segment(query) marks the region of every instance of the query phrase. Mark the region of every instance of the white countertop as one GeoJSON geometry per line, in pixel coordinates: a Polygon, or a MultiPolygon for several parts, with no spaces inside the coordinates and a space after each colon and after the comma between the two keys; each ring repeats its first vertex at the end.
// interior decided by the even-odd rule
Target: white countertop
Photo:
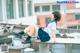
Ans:
{"type": "Polygon", "coordinates": [[[54,40],[53,40],[46,42],[40,42],[40,40],[36,40],[33,42],[38,43],[43,43],[54,44],[54,43],[59,44],[80,44],[80,38],[56,38],[55,42],[54,40]]]}

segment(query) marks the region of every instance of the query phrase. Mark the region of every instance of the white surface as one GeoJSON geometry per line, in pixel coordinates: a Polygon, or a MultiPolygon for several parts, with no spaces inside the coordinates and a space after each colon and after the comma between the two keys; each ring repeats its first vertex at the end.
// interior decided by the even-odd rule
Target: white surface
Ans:
{"type": "Polygon", "coordinates": [[[68,34],[68,33],[65,35],[70,36],[71,36],[75,38],[80,38],[80,33],[76,32],[72,33],[68,34]]]}
{"type": "Polygon", "coordinates": [[[15,36],[11,35],[9,36],[7,37],[9,38],[15,38],[15,36]]]}
{"type": "MultiPolygon", "coordinates": [[[[63,12],[68,13],[80,13],[80,10],[78,9],[72,9],[70,10],[66,10],[63,12]]],[[[77,24],[73,23],[74,24],[76,25],[77,24]]]]}
{"type": "Polygon", "coordinates": [[[75,0],[79,2],[79,3],[76,4],[76,8],[80,8],[80,4],[80,0],[75,0]]]}
{"type": "Polygon", "coordinates": [[[55,43],[67,43],[76,44],[80,44],[80,39],[78,38],[57,38],[55,43]]]}
{"type": "Polygon", "coordinates": [[[20,25],[18,24],[27,25],[32,25],[37,24],[37,16],[35,15],[33,16],[24,17],[17,19],[8,20],[1,22],[0,23],[1,23],[14,24],[20,25]]]}
{"type": "Polygon", "coordinates": [[[30,46],[30,44],[22,44],[24,45],[20,47],[14,46],[9,46],[9,49],[20,49],[29,48],[30,46]]]}
{"type": "Polygon", "coordinates": [[[13,39],[15,40],[11,40],[13,41],[13,45],[16,47],[23,47],[23,45],[21,41],[22,40],[17,39],[13,39]]]}
{"type": "Polygon", "coordinates": [[[43,1],[41,0],[35,0],[32,2],[37,3],[51,3],[56,1],[54,0],[46,0],[48,1],[44,0],[43,1]]]}
{"type": "Polygon", "coordinates": [[[46,0],[48,1],[44,0],[35,0],[32,2],[37,3],[51,3],[59,1],[67,1],[65,0],[46,0]]]}
{"type": "Polygon", "coordinates": [[[33,51],[35,50],[31,48],[28,48],[24,49],[24,51],[33,51]]]}
{"type": "Polygon", "coordinates": [[[51,3],[59,1],[67,1],[65,0],[46,0],[48,1],[44,0],[43,1],[41,0],[35,0],[32,2],[37,3],[51,3]]]}
{"type": "Polygon", "coordinates": [[[4,52],[0,52],[1,53],[6,53],[4,52]]]}
{"type": "MultiPolygon", "coordinates": [[[[53,40],[46,42],[41,42],[43,43],[52,44],[56,43],[57,44],[67,44],[65,43],[70,44],[80,44],[80,39],[78,38],[56,38],[54,43],[54,40],[53,40]]],[[[42,43],[38,40],[35,40],[35,42],[40,43],[42,43]]]]}

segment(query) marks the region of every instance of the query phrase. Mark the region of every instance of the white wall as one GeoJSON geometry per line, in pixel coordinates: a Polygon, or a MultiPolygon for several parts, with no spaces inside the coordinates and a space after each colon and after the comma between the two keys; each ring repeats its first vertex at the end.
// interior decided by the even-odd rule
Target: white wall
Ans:
{"type": "Polygon", "coordinates": [[[58,1],[68,1],[66,0],[34,0],[34,3],[52,3],[58,1]]]}
{"type": "Polygon", "coordinates": [[[35,0],[32,2],[37,3],[51,3],[56,1],[54,0],[35,0]]]}
{"type": "Polygon", "coordinates": [[[76,8],[80,8],[80,4],[80,0],[75,0],[79,2],[79,3],[76,3],[76,8]]]}
{"type": "Polygon", "coordinates": [[[29,16],[27,17],[29,18],[25,17],[19,19],[15,19],[9,20],[5,23],[12,24],[20,24],[21,23],[23,25],[32,25],[37,24],[37,17],[35,16],[29,16]]]}
{"type": "Polygon", "coordinates": [[[51,11],[49,12],[37,12],[34,14],[39,15],[49,15],[53,12],[51,11]]]}
{"type": "Polygon", "coordinates": [[[0,20],[2,20],[2,0],[0,0],[0,20]]]}

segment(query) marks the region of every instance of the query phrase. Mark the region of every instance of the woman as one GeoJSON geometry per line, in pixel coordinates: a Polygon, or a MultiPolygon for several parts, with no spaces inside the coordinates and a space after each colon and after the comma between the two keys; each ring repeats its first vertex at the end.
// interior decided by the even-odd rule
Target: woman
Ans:
{"type": "MultiPolygon", "coordinates": [[[[47,42],[52,42],[50,41],[54,42],[52,41],[56,42],[56,26],[58,21],[60,21],[61,17],[61,16],[60,12],[54,11],[56,12],[52,12],[52,14],[51,14],[49,19],[47,21],[47,26],[46,27],[42,27],[44,29],[43,30],[47,32],[49,34],[50,38],[51,39],[47,42]]],[[[38,29],[38,28],[42,26],[38,25],[37,24],[34,28],[34,26],[31,26],[25,29],[24,31],[30,32],[27,34],[30,34],[29,38],[30,36],[31,38],[33,34],[36,33],[37,33],[38,29]],[[31,33],[30,31],[31,28],[31,33]],[[37,26],[38,27],[36,27],[36,26],[37,26]]],[[[44,53],[42,52],[47,53],[49,52],[49,45],[47,44],[39,44],[40,48],[39,46],[40,53],[44,53]]],[[[54,46],[53,44],[52,46],[54,46]]],[[[52,49],[54,48],[50,48],[52,49]]],[[[52,50],[52,51],[53,51],[54,50],[52,50]]]]}
{"type": "MultiPolygon", "coordinates": [[[[54,38],[52,38],[54,42],[58,42],[56,40],[56,33],[57,29],[56,28],[58,20],[59,22],[61,18],[61,14],[60,13],[56,11],[57,12],[53,12],[51,18],[50,16],[51,19],[48,25],[50,27],[48,27],[51,31],[52,34],[54,38]]],[[[63,44],[54,44],[52,45],[51,46],[51,53],[65,53],[64,47],[65,48],[63,44]],[[62,49],[64,50],[61,50],[62,49]]]]}
{"type": "Polygon", "coordinates": [[[47,31],[51,38],[50,42],[51,41],[53,41],[51,40],[56,41],[55,38],[56,40],[56,32],[57,28],[56,30],[57,24],[57,22],[60,21],[61,17],[61,16],[60,12],[56,11],[54,13],[53,11],[51,15],[50,16],[50,17],[47,22],[48,23],[47,28],[46,26],[44,30],[47,31]]]}
{"type": "MultiPolygon", "coordinates": [[[[55,11],[56,12],[52,12],[52,13],[47,21],[47,26],[46,27],[42,27],[44,31],[46,31],[50,36],[52,40],[54,37],[54,41],[55,39],[56,35],[55,37],[56,31],[56,26],[58,21],[60,21],[61,15],[59,12],[55,11]]],[[[30,38],[31,37],[35,35],[36,32],[37,34],[38,28],[42,28],[41,27],[39,23],[39,19],[38,21],[38,25],[32,25],[26,28],[25,28],[24,32],[29,34],[30,38]]]]}
{"type": "MultiPolygon", "coordinates": [[[[61,15],[60,12],[56,11],[55,12],[52,12],[52,14],[50,15],[50,18],[47,20],[47,26],[46,27],[42,27],[44,31],[48,33],[50,37],[50,40],[48,42],[50,41],[51,42],[52,41],[53,42],[53,41],[56,42],[56,26],[57,26],[57,22],[60,21],[61,18],[61,15]]],[[[39,27],[40,28],[41,26],[39,25],[39,23],[38,23],[38,25],[33,25],[26,28],[25,28],[24,32],[30,35],[26,38],[26,41],[31,39],[31,37],[34,37],[35,34],[37,35],[39,27]]],[[[40,44],[40,48],[39,49],[42,51],[40,53],[43,53],[44,52],[44,53],[48,53],[49,52],[49,45],[48,44],[40,44]],[[45,45],[43,46],[43,45],[45,45]],[[45,47],[44,47],[45,46],[45,47]]],[[[38,22],[39,22],[39,19],[38,22]]],[[[37,36],[36,36],[37,37],[37,36]]],[[[52,49],[52,48],[51,48],[52,49]]]]}

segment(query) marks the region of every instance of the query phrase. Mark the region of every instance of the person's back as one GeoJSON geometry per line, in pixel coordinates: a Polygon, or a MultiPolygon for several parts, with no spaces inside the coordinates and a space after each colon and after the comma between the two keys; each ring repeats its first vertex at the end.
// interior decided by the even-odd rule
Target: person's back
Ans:
{"type": "Polygon", "coordinates": [[[44,32],[45,31],[49,34],[50,38],[49,42],[50,41],[54,41],[54,37],[56,32],[56,23],[54,22],[50,22],[52,23],[49,23],[47,27],[44,28],[44,32]],[[54,31],[54,35],[52,34],[54,31]]]}

